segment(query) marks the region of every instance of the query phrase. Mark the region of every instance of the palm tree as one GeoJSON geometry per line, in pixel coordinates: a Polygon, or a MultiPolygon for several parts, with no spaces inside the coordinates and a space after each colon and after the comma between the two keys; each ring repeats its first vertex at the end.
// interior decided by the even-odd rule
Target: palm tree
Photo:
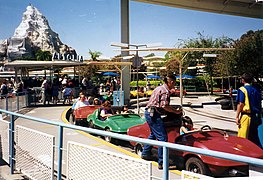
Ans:
{"type": "Polygon", "coordinates": [[[102,53],[97,51],[92,52],[89,48],[89,53],[91,57],[92,61],[97,61],[97,58],[102,55],[102,53]]]}
{"type": "Polygon", "coordinates": [[[50,51],[44,51],[40,50],[36,52],[36,59],[39,61],[51,61],[52,59],[52,53],[51,55],[50,51]]]}

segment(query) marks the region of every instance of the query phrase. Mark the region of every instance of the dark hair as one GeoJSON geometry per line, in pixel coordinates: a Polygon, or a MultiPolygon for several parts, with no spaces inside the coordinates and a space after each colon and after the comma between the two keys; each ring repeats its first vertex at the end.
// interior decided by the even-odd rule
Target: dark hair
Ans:
{"type": "Polygon", "coordinates": [[[124,111],[124,108],[129,108],[127,107],[129,106],[126,105],[122,106],[121,112],[122,111],[124,111]]]}
{"type": "Polygon", "coordinates": [[[107,100],[101,105],[104,107],[111,107],[111,102],[107,100]]]}
{"type": "Polygon", "coordinates": [[[166,83],[168,83],[168,78],[173,80],[176,81],[176,76],[172,74],[171,75],[167,75],[164,79],[163,81],[166,83]]]}
{"type": "Polygon", "coordinates": [[[249,73],[245,73],[240,77],[247,83],[251,83],[253,80],[253,78],[251,74],[249,73]]]}
{"type": "Polygon", "coordinates": [[[187,123],[193,125],[192,119],[188,116],[184,116],[182,119],[183,123],[187,123]]]}

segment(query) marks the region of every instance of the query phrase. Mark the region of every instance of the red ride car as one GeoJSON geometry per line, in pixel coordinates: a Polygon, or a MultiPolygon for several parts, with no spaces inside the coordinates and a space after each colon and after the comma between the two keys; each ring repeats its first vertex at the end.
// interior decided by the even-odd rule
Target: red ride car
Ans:
{"type": "MultiPolygon", "coordinates": [[[[168,142],[189,146],[229,153],[263,159],[263,150],[250,141],[246,139],[234,136],[231,136],[222,131],[212,129],[208,126],[204,126],[200,130],[180,135],[180,127],[179,122],[178,124],[166,128],[168,135],[168,142]]],[[[185,170],[201,174],[215,176],[248,176],[248,171],[249,169],[248,164],[217,158],[210,156],[203,155],[190,152],[181,151],[170,149],[169,152],[169,158],[172,163],[176,165],[178,169],[185,169],[185,170]]],[[[127,133],[129,135],[138,137],[142,138],[146,138],[150,135],[150,130],[147,123],[136,126],[129,129],[127,133]]],[[[144,145],[139,143],[135,142],[129,142],[134,147],[135,151],[140,156],[144,145]]],[[[157,147],[152,148],[157,151],[157,147]]]]}
{"type": "Polygon", "coordinates": [[[87,106],[81,107],[73,111],[73,118],[74,124],[81,125],[85,126],[86,120],[88,115],[92,114],[95,110],[101,107],[100,105],[89,105],[87,106]]]}

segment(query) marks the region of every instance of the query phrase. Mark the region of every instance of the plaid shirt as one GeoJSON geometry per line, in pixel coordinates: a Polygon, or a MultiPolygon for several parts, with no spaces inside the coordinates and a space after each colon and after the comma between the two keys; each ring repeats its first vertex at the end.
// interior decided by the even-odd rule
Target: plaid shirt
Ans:
{"type": "Polygon", "coordinates": [[[165,84],[161,86],[159,86],[156,88],[154,90],[152,94],[146,107],[146,108],[151,107],[161,107],[159,108],[166,106],[164,105],[169,105],[170,101],[170,94],[171,94],[169,90],[167,85],[165,84]]]}

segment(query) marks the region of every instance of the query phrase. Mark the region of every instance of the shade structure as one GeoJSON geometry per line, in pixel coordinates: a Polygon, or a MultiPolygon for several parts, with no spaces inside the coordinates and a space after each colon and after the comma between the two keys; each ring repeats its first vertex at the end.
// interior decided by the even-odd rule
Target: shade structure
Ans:
{"type": "Polygon", "coordinates": [[[150,75],[145,78],[149,79],[161,79],[161,77],[157,75],[150,75]]]}
{"type": "Polygon", "coordinates": [[[119,76],[119,74],[114,72],[102,72],[101,75],[104,76],[115,76],[113,77],[119,76]]]}
{"type": "MultiPolygon", "coordinates": [[[[182,79],[191,79],[195,78],[195,76],[187,75],[188,74],[183,74],[182,77],[182,79]]],[[[179,75],[175,77],[178,79],[181,77],[179,75]]]]}

